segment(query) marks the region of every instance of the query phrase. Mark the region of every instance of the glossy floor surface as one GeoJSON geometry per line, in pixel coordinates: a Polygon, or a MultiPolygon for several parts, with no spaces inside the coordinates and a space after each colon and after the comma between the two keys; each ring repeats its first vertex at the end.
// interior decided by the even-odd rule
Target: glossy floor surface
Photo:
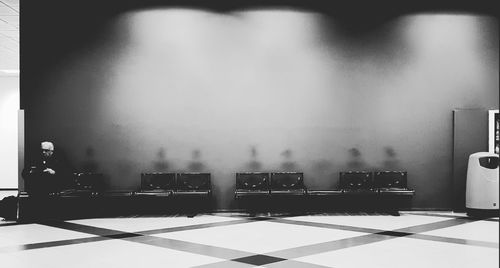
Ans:
{"type": "Polygon", "coordinates": [[[0,262],[2,267],[235,267],[337,267],[420,267],[490,267],[499,268],[499,218],[476,219],[468,218],[465,214],[434,212],[402,212],[400,216],[355,214],[273,215],[269,214],[251,215],[232,213],[200,214],[193,217],[182,215],[155,217],[101,218],[64,221],[49,221],[27,224],[0,222],[0,262]]]}

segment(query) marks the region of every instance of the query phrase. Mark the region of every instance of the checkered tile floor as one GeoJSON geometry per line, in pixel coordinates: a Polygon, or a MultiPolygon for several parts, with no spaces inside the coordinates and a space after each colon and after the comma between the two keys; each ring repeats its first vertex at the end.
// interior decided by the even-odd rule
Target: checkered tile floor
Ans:
{"type": "Polygon", "coordinates": [[[499,218],[479,219],[468,218],[464,214],[428,212],[403,212],[401,216],[373,215],[321,214],[300,216],[286,215],[250,215],[226,213],[197,215],[193,218],[180,215],[160,217],[105,218],[64,221],[50,221],[30,224],[0,223],[0,262],[2,267],[189,267],[285,267],[289,268],[300,267],[382,267],[386,268],[397,267],[499,267],[499,218]]]}

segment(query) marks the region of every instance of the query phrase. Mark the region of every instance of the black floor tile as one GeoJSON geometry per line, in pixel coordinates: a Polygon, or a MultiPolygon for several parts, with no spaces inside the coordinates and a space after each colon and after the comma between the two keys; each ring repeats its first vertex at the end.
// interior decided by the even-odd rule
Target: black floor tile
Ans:
{"type": "Polygon", "coordinates": [[[283,261],[287,259],[272,257],[273,256],[261,255],[253,255],[251,256],[250,256],[232,260],[235,261],[245,263],[253,265],[262,265],[283,261]]]}

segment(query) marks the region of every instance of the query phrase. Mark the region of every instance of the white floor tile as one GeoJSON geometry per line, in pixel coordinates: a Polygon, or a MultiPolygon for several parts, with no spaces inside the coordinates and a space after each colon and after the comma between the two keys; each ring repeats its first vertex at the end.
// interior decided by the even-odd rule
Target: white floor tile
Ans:
{"type": "MultiPolygon", "coordinates": [[[[493,248],[416,239],[409,237],[402,237],[389,240],[302,257],[291,261],[265,265],[261,267],[282,267],[286,265],[306,263],[338,268],[363,267],[381,267],[385,268],[400,267],[418,268],[425,267],[451,267],[455,268],[470,267],[498,267],[499,248],[493,248]]],[[[111,240],[59,246],[50,243],[44,248],[30,250],[4,251],[0,255],[0,267],[177,267],[188,267],[209,264],[217,265],[223,259],[116,239],[111,240]]],[[[158,234],[154,236],[179,240],[260,254],[364,235],[363,233],[307,226],[263,221],[158,234]]],[[[209,215],[198,215],[194,218],[180,217],[159,217],[119,218],[75,220],[70,222],[103,228],[128,232],[132,232],[237,220],[241,218],[209,215]]],[[[391,230],[447,220],[451,218],[409,214],[398,216],[310,216],[290,217],[286,219],[319,223],[335,224],[383,230],[391,230]]],[[[36,224],[23,224],[0,227],[0,248],[20,246],[25,244],[94,237],[93,235],[36,224]]],[[[423,233],[435,236],[483,241],[498,244],[499,223],[494,221],[477,221],[423,233]]],[[[285,267],[303,267],[291,265],[285,267]]]]}
{"type": "Polygon", "coordinates": [[[422,233],[420,234],[425,234],[446,237],[464,239],[484,241],[488,242],[499,243],[499,222],[482,221],[478,221],[446,228],[431,231],[422,233]]]}
{"type": "Polygon", "coordinates": [[[62,240],[74,239],[90,237],[94,237],[94,235],[71,231],[58,228],[50,227],[38,224],[24,224],[22,225],[16,225],[0,227],[0,247],[6,246],[10,246],[34,243],[46,242],[62,240]]]}
{"type": "Polygon", "coordinates": [[[362,215],[348,216],[341,215],[325,216],[306,216],[290,217],[285,219],[320,223],[333,224],[375,229],[384,230],[393,230],[412,226],[437,222],[447,220],[450,218],[414,215],[406,215],[404,214],[400,216],[376,215],[370,215],[366,216],[362,215]]]}
{"type": "Polygon", "coordinates": [[[156,236],[215,246],[240,250],[255,253],[265,253],[283,249],[292,248],[307,245],[363,235],[365,233],[336,230],[313,227],[267,222],[254,222],[228,226],[224,226],[207,229],[191,230],[172,233],[154,235],[156,236]]]}
{"type": "Polygon", "coordinates": [[[114,267],[118,268],[137,267],[189,267],[223,261],[222,259],[210,257],[173,250],[125,241],[113,240],[104,241],[58,247],[30,250],[4,254],[0,254],[1,263],[2,267],[13,267],[20,268],[37,267],[64,268],[73,267],[77,268],[82,267],[114,267]]]}
{"type": "Polygon", "coordinates": [[[402,267],[409,268],[436,267],[443,268],[466,268],[464,267],[498,268],[499,264],[498,260],[499,254],[499,250],[490,248],[421,240],[406,238],[398,238],[394,239],[325,253],[313,255],[296,259],[296,260],[330,267],[341,268],[373,267],[390,268],[398,268],[402,267]]]}
{"type": "Polygon", "coordinates": [[[200,215],[192,218],[189,218],[185,216],[181,217],[152,217],[130,218],[103,218],[87,219],[68,221],[71,222],[91,226],[127,232],[136,232],[150,230],[183,226],[187,226],[201,224],[229,221],[236,220],[239,218],[233,218],[205,215],[200,215]]]}

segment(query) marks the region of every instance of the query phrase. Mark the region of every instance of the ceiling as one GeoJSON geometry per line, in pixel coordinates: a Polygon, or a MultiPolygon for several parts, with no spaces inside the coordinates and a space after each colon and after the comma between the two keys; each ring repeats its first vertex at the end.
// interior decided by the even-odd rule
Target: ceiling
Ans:
{"type": "Polygon", "coordinates": [[[18,75],[19,65],[19,0],[0,0],[0,76],[5,75],[18,75]]]}

